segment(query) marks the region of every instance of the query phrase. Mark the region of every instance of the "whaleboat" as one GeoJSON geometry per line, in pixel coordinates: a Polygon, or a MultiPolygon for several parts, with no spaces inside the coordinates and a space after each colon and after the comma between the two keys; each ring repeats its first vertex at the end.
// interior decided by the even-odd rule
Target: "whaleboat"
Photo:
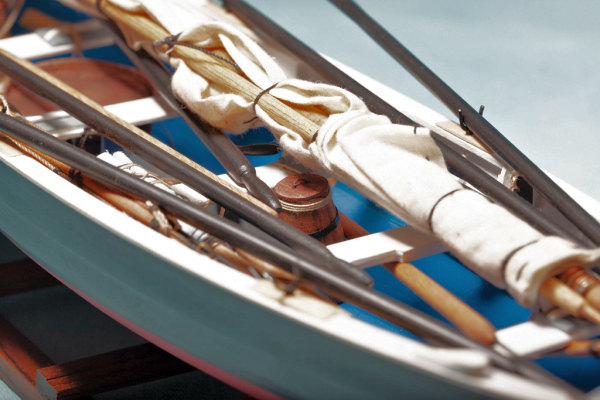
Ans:
{"type": "MultiPolygon", "coordinates": [[[[353,302],[338,288],[327,294],[322,284],[315,289],[301,285],[303,274],[291,269],[297,281],[282,284],[276,274],[238,267],[204,246],[195,246],[143,223],[53,169],[8,139],[0,142],[0,173],[4,188],[0,195],[0,230],[27,255],[81,297],[124,326],[183,361],[257,398],[434,398],[583,398],[597,386],[599,361],[591,357],[566,358],[562,352],[574,341],[588,339],[600,334],[599,326],[536,302],[523,306],[464,266],[452,245],[403,221],[377,199],[368,199],[344,174],[319,171],[331,184],[331,196],[340,214],[372,232],[327,246],[332,255],[367,272],[375,287],[364,289],[442,322],[433,326],[451,330],[453,338],[459,334],[435,311],[419,299],[380,264],[411,263],[439,281],[489,319],[496,329],[494,340],[486,346],[443,342],[444,333],[432,341],[428,330],[424,334],[370,305],[353,302]]],[[[441,142],[506,187],[515,186],[516,171],[456,123],[397,92],[341,64],[336,65],[416,123],[408,129],[421,136],[434,132],[441,142]]],[[[76,51],[76,46],[98,49],[103,58],[125,59],[119,49],[110,46],[115,39],[103,24],[51,3],[42,7],[74,20],[68,31],[58,25],[0,40],[0,48],[24,59],[43,59],[76,51]]],[[[152,134],[218,174],[224,171],[180,119],[157,97],[148,96],[107,106],[109,111],[136,125],[152,125],[152,134]]],[[[285,154],[252,156],[259,177],[272,189],[288,175],[312,169],[290,156],[284,142],[285,154]]],[[[82,124],[62,111],[51,111],[27,118],[64,141],[76,140],[89,132],[82,124]]],[[[106,140],[100,158],[125,171],[142,170],[142,179],[159,174],[147,163],[106,140]]],[[[287,67],[296,78],[320,79],[312,70],[265,38],[253,37],[262,47],[281,53],[287,67]]],[[[233,140],[244,146],[274,140],[266,128],[257,128],[233,140]]],[[[586,197],[586,206],[592,215],[600,215],[600,204],[586,197]]],[[[532,201],[543,209],[548,201],[533,188],[532,201]]],[[[207,202],[200,190],[190,201],[207,202]]],[[[185,235],[198,236],[198,227],[193,227],[185,235]]],[[[206,242],[207,233],[200,232],[200,243],[206,242]]],[[[586,196],[568,187],[579,199],[586,196]]],[[[159,184],[170,181],[167,175],[159,184]]],[[[258,101],[247,108],[256,109],[258,101]]]]}

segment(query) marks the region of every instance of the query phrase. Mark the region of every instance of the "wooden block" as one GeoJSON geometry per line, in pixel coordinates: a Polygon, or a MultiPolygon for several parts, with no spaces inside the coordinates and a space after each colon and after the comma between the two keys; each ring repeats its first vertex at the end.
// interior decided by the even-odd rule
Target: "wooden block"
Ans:
{"type": "Polygon", "coordinates": [[[29,258],[24,260],[0,264],[0,297],[21,293],[28,291],[59,285],[59,282],[29,258]]]}
{"type": "Polygon", "coordinates": [[[43,397],[49,399],[73,399],[96,394],[176,375],[194,370],[194,368],[151,344],[144,344],[65,363],[60,365],[54,365],[39,369],[37,375],[36,387],[43,397]]]}
{"type": "Polygon", "coordinates": [[[11,388],[16,393],[23,398],[32,399],[42,398],[38,394],[35,387],[36,375],[36,370],[54,364],[39,348],[23,335],[8,321],[0,316],[0,376],[11,388]]]}

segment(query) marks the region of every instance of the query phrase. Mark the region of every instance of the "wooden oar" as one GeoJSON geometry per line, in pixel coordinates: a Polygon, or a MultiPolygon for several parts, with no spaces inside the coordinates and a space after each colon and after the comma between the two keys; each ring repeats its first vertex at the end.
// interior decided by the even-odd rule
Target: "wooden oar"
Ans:
{"type": "Polygon", "coordinates": [[[78,169],[104,184],[153,201],[160,205],[167,211],[177,216],[190,221],[208,233],[221,238],[233,246],[243,249],[291,272],[301,271],[301,277],[342,300],[351,302],[409,330],[416,334],[439,343],[476,349],[487,355],[492,363],[500,367],[549,384],[561,386],[566,390],[571,390],[553,376],[534,364],[522,360],[510,359],[454,331],[444,324],[417,310],[400,303],[378,292],[371,290],[342,274],[334,274],[327,268],[320,268],[312,263],[312,258],[319,258],[321,254],[313,252],[311,260],[305,259],[309,255],[302,252],[293,254],[284,246],[270,237],[247,229],[231,222],[206,213],[192,206],[188,203],[101,161],[77,148],[60,141],[37,129],[12,117],[0,113],[0,129],[31,146],[78,169]]]}
{"type": "MultiPolygon", "coordinates": [[[[467,336],[485,345],[491,345],[495,340],[495,328],[487,319],[410,263],[395,262],[382,265],[417,295],[454,325],[467,336]]],[[[340,214],[340,221],[348,239],[365,236],[369,234],[363,227],[345,215],[340,214]]]]}
{"type": "Polygon", "coordinates": [[[192,161],[138,128],[111,114],[98,104],[61,82],[26,60],[21,59],[0,49],[0,69],[12,78],[41,95],[47,98],[106,137],[145,159],[189,186],[199,191],[212,200],[220,204],[261,229],[272,237],[295,249],[303,251],[305,257],[324,268],[343,274],[368,287],[373,284],[372,278],[363,271],[348,263],[335,257],[320,243],[274,217],[275,211],[247,194],[243,199],[238,195],[239,189],[229,184],[221,185],[215,175],[207,171],[192,161]]]}
{"type": "MultiPolygon", "coordinates": [[[[409,263],[389,263],[383,265],[408,287],[439,312],[468,336],[483,343],[487,340],[494,340],[494,328],[486,319],[409,263]]],[[[566,280],[573,279],[572,285],[577,286],[576,278],[585,279],[585,291],[583,296],[555,277],[548,278],[540,288],[539,293],[554,304],[574,316],[587,319],[600,325],[600,304],[596,303],[600,294],[600,282],[578,267],[573,267],[564,272],[561,277],[566,280]],[[571,276],[578,273],[578,277],[571,276]]],[[[369,233],[358,224],[341,213],[340,220],[348,238],[365,236],[369,233]]]]}

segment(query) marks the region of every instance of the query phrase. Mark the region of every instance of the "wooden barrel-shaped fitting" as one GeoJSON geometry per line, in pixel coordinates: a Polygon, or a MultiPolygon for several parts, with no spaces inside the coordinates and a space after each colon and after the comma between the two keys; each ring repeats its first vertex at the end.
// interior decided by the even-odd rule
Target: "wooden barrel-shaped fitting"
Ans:
{"type": "Polygon", "coordinates": [[[330,188],[327,179],[315,174],[304,173],[289,176],[280,181],[274,188],[274,192],[280,201],[282,206],[281,218],[289,224],[319,240],[326,245],[345,240],[342,227],[339,223],[339,216],[336,208],[332,201],[330,188]]]}
{"type": "MultiPolygon", "coordinates": [[[[152,96],[153,92],[152,87],[145,78],[133,68],[123,65],[95,59],[72,57],[74,58],[61,58],[43,61],[37,64],[44,70],[103,106],[137,99],[152,96]]],[[[4,88],[4,95],[11,106],[24,115],[37,115],[56,110],[56,106],[18,84],[11,82],[4,88]]]]}

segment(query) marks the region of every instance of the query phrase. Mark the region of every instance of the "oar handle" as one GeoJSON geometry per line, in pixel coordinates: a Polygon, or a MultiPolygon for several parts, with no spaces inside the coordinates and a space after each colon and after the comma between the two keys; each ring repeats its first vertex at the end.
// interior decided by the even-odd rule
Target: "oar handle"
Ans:
{"type": "Polygon", "coordinates": [[[413,265],[409,263],[390,263],[383,265],[397,278],[424,301],[432,307],[467,336],[476,341],[485,345],[491,345],[495,340],[495,328],[488,320],[460,299],[451,293],[413,265]]]}
{"type": "MultiPolygon", "coordinates": [[[[414,266],[408,263],[388,263],[383,265],[398,279],[423,300],[443,316],[468,337],[482,344],[489,345],[495,341],[495,328],[487,319],[414,266]]],[[[348,239],[364,236],[369,234],[362,226],[341,213],[340,220],[345,234],[348,239]]]]}

